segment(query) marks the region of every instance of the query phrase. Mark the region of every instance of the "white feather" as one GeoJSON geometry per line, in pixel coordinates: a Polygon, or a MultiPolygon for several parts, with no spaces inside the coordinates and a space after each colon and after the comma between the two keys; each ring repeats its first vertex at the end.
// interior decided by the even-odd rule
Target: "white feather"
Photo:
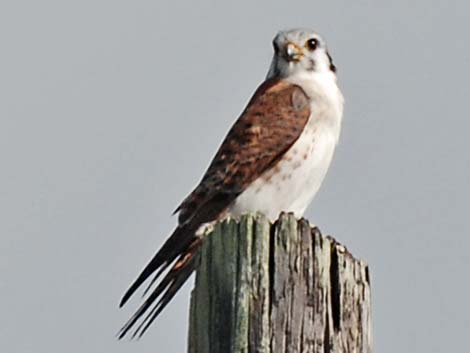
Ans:
{"type": "Polygon", "coordinates": [[[229,214],[236,217],[246,213],[258,211],[263,213],[272,221],[276,220],[281,212],[293,212],[297,217],[301,217],[319,189],[330,165],[339,138],[343,109],[343,97],[337,86],[335,74],[330,71],[326,72],[308,72],[304,71],[291,76],[285,79],[301,87],[311,99],[311,114],[304,130],[292,147],[288,150],[275,171],[268,171],[252,183],[234,202],[228,209],[229,214]]]}

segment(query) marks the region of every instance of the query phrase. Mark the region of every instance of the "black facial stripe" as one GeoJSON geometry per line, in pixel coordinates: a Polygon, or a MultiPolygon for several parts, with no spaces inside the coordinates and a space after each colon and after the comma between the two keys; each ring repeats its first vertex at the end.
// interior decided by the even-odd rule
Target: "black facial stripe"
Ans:
{"type": "Polygon", "coordinates": [[[326,53],[329,60],[330,65],[329,66],[330,70],[335,73],[336,73],[337,68],[336,67],[333,63],[332,57],[330,55],[328,51],[327,53],[326,53]]]}
{"type": "Polygon", "coordinates": [[[272,43],[274,50],[274,52],[277,54],[279,51],[279,47],[276,41],[274,39],[272,43]]]}
{"type": "Polygon", "coordinates": [[[307,71],[314,71],[315,69],[315,63],[313,59],[310,59],[309,62],[310,66],[309,64],[309,67],[307,67],[307,71]]]}
{"type": "Polygon", "coordinates": [[[279,60],[274,60],[273,63],[273,67],[271,68],[272,72],[271,70],[272,75],[276,77],[279,76],[280,76],[281,73],[279,67],[278,68],[279,60]]]}

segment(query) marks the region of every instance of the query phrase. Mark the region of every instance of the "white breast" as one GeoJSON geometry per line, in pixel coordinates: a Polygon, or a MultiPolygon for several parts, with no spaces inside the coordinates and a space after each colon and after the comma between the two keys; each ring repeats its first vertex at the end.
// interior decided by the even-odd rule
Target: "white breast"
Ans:
{"type": "Polygon", "coordinates": [[[326,86],[317,79],[313,82],[311,78],[293,77],[292,81],[302,87],[311,99],[311,115],[308,122],[301,135],[276,166],[262,175],[249,186],[234,202],[228,210],[230,214],[236,217],[245,213],[260,211],[273,221],[278,217],[281,212],[293,212],[297,217],[301,217],[320,187],[331,162],[340,132],[342,109],[342,96],[333,80],[334,86],[326,86]]]}

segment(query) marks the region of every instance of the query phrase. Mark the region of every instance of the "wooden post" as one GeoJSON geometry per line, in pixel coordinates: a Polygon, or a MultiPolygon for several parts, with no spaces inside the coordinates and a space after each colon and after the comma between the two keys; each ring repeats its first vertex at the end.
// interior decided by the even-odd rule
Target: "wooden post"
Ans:
{"type": "Polygon", "coordinates": [[[292,215],[282,214],[276,224],[271,225],[263,215],[250,215],[242,217],[239,222],[229,219],[215,225],[214,231],[208,235],[202,250],[200,263],[191,300],[188,353],[196,353],[371,353],[371,317],[369,272],[366,264],[353,258],[349,252],[332,238],[322,236],[318,228],[311,228],[305,219],[297,221],[292,215]]]}

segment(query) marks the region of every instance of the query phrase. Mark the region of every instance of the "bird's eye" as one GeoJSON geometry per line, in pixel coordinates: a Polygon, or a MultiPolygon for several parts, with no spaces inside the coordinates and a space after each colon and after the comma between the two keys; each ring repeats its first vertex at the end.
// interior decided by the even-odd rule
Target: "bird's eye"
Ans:
{"type": "Polygon", "coordinates": [[[319,45],[318,39],[312,38],[308,40],[307,40],[305,44],[305,47],[311,51],[314,51],[319,45]]]}

